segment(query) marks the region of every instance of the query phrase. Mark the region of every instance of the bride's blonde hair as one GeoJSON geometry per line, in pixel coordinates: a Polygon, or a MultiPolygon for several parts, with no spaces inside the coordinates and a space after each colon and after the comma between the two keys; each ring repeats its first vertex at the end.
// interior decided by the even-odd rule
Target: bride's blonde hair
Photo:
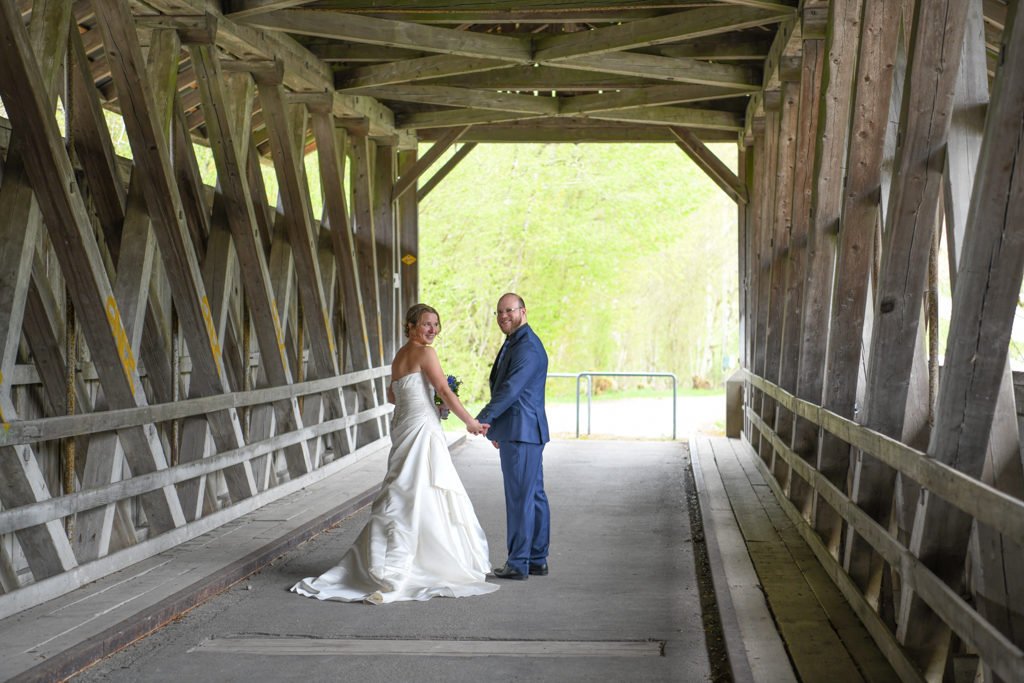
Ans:
{"type": "Polygon", "coordinates": [[[404,334],[408,339],[411,328],[417,325],[422,314],[427,312],[432,313],[438,317],[438,333],[441,329],[440,316],[436,309],[426,304],[418,303],[409,308],[405,316],[404,334]]]}

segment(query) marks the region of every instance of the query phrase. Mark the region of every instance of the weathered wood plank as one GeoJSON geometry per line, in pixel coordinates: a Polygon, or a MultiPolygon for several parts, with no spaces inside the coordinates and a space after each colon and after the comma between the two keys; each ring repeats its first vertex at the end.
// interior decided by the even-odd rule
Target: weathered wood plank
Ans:
{"type": "Polygon", "coordinates": [[[466,57],[454,55],[433,55],[429,56],[371,65],[346,70],[338,73],[335,79],[335,87],[340,91],[357,88],[371,88],[434,79],[480,73],[509,67],[509,62],[495,59],[466,57]]]}
{"type": "Polygon", "coordinates": [[[632,52],[607,52],[607,53],[587,55],[552,63],[559,68],[586,71],[593,71],[648,80],[652,79],[677,83],[724,87],[749,92],[756,90],[760,82],[758,71],[747,67],[728,64],[711,64],[695,59],[664,57],[659,55],[643,54],[632,52]]]}
{"type": "Polygon", "coordinates": [[[366,95],[380,99],[464,107],[487,110],[509,111],[545,115],[556,115],[559,110],[559,101],[555,98],[530,95],[498,93],[446,86],[430,85],[408,85],[404,84],[353,89],[346,91],[352,94],[366,95]]]}
{"type": "MultiPolygon", "coordinates": [[[[945,195],[947,251],[950,256],[951,282],[955,288],[955,274],[951,271],[957,267],[966,231],[966,220],[984,128],[984,116],[989,100],[986,41],[982,2],[972,0],[954,102],[954,110],[947,150],[945,195]]],[[[1020,645],[1024,626],[1024,615],[1007,606],[1024,602],[1024,577],[1015,569],[1024,563],[1024,546],[1003,537],[986,524],[978,524],[976,554],[971,561],[977,568],[972,586],[982,614],[1020,645]]],[[[1019,498],[1024,498],[1024,482],[1012,374],[1008,363],[1000,384],[982,478],[1000,490],[1019,498]]]]}
{"type": "Polygon", "coordinates": [[[730,112],[681,107],[646,107],[634,109],[596,112],[587,115],[592,118],[602,120],[640,122],[653,124],[738,132],[744,127],[739,116],[730,112]]]}
{"type": "MultiPolygon", "coordinates": [[[[800,351],[795,394],[801,398],[820,403],[824,382],[824,367],[828,336],[827,332],[836,254],[835,233],[841,213],[842,182],[849,130],[850,103],[861,23],[861,0],[840,0],[830,4],[825,40],[825,63],[818,103],[819,119],[812,174],[814,185],[811,197],[803,305],[800,327],[800,351]]],[[[818,429],[798,418],[795,422],[792,441],[793,450],[810,459],[818,450],[818,429]]]]}
{"type": "Polygon", "coordinates": [[[533,62],[529,40],[474,32],[459,31],[346,13],[328,13],[305,10],[280,10],[271,13],[244,18],[244,23],[270,31],[277,31],[363,43],[403,47],[419,50],[472,57],[499,59],[522,63],[533,62]]]}
{"type": "Polygon", "coordinates": [[[460,126],[448,131],[442,138],[435,142],[423,156],[419,158],[414,166],[397,179],[394,185],[392,199],[396,200],[416,184],[419,177],[442,156],[444,152],[456,142],[468,130],[469,126],[460,126]]]}
{"type": "MultiPolygon", "coordinates": [[[[312,218],[308,191],[300,161],[301,157],[296,153],[292,137],[294,133],[304,137],[305,121],[295,132],[291,128],[281,86],[258,81],[258,89],[266,118],[276,173],[279,183],[289,239],[295,261],[298,294],[301,298],[305,322],[308,329],[311,351],[318,378],[338,374],[336,341],[330,326],[312,228],[312,218]]],[[[344,403],[339,393],[333,392],[326,397],[334,415],[339,418],[345,414],[344,403]]]]}
{"type": "MultiPolygon", "coordinates": [[[[789,209],[790,241],[787,255],[784,317],[781,333],[781,353],[778,385],[795,393],[799,366],[801,334],[800,327],[803,311],[805,276],[807,268],[807,247],[814,180],[811,174],[814,165],[800,162],[811,157],[816,146],[820,100],[818,96],[822,83],[825,49],[824,40],[804,40],[801,75],[799,86],[799,114],[796,124],[796,141],[792,189],[789,209]]],[[[790,473],[789,480],[782,485],[803,515],[808,515],[810,500],[809,489],[799,477],[793,478],[790,473]]],[[[785,441],[792,444],[795,418],[789,411],[780,409],[775,429],[785,441]]]]}
{"type": "MultiPolygon", "coordinates": [[[[239,261],[239,269],[260,351],[261,368],[273,385],[290,384],[292,377],[285,351],[284,333],[280,321],[266,257],[258,232],[255,203],[248,186],[249,168],[239,157],[230,126],[224,95],[220,87],[222,82],[219,64],[210,46],[194,45],[189,48],[206,109],[217,114],[207,121],[208,134],[224,199],[224,205],[239,261]]],[[[309,451],[300,443],[286,451],[289,469],[294,477],[310,470],[309,451]]],[[[297,403],[289,401],[276,407],[283,431],[302,425],[297,403]]],[[[255,161],[255,154],[249,151],[250,162],[255,161]]],[[[263,205],[263,197],[259,197],[259,205],[263,205]]]]}
{"type": "MultiPolygon", "coordinates": [[[[418,202],[422,202],[425,197],[476,147],[478,143],[464,143],[415,193],[415,201],[411,203],[407,201],[411,195],[405,192],[398,200],[400,217],[404,206],[415,213],[418,202]]],[[[400,155],[399,177],[408,173],[415,165],[417,159],[415,155],[402,157],[403,151],[400,155]],[[402,158],[411,160],[404,164],[400,163],[402,158]]],[[[407,244],[413,249],[403,248],[402,255],[415,253],[415,239],[407,244]]]]}
{"type": "Polygon", "coordinates": [[[926,457],[924,453],[901,442],[869,429],[853,421],[830,412],[813,403],[800,399],[748,372],[748,380],[755,386],[778,401],[789,410],[837,435],[851,446],[868,452],[938,496],[951,502],[974,518],[999,529],[1004,534],[1017,542],[1024,542],[1024,502],[1006,494],[979,480],[968,476],[949,466],[926,457]]]}
{"type": "Polygon", "coordinates": [[[619,25],[565,35],[543,38],[538,43],[534,61],[541,62],[551,62],[586,55],[612,51],[626,50],[665,43],[675,42],[777,23],[792,15],[789,8],[765,9],[709,7],[648,19],[641,19],[619,25]]]}
{"type": "MultiPolygon", "coordinates": [[[[354,232],[350,223],[344,180],[347,140],[345,129],[337,129],[332,113],[314,108],[311,112],[325,206],[325,215],[333,250],[340,274],[344,312],[345,356],[347,363],[342,369],[366,369],[372,367],[369,331],[354,232]]],[[[377,407],[381,403],[369,383],[365,383],[360,394],[367,406],[377,407]]],[[[383,423],[376,421],[369,426],[374,439],[384,435],[383,423]]]]}
{"type": "MultiPolygon", "coordinates": [[[[190,386],[190,393],[205,395],[230,390],[223,363],[221,339],[216,336],[207,295],[192,242],[181,197],[171,169],[169,148],[158,111],[169,111],[167,103],[159,110],[154,105],[139,41],[126,0],[96,8],[103,33],[112,75],[137,169],[141,174],[144,193],[153,221],[162,259],[193,364],[190,386]]],[[[213,438],[221,449],[237,447],[244,442],[240,420],[234,411],[208,416],[213,438]]],[[[225,473],[232,499],[236,500],[253,495],[257,491],[251,471],[247,465],[225,473]]]]}
{"type": "MultiPolygon", "coordinates": [[[[774,254],[775,226],[774,222],[776,215],[774,204],[777,175],[779,126],[779,114],[775,111],[768,111],[765,116],[764,173],[762,179],[761,205],[759,215],[762,226],[761,245],[758,251],[758,306],[757,345],[759,350],[755,358],[755,371],[763,378],[768,362],[768,338],[770,334],[771,318],[771,272],[774,254]]],[[[757,448],[758,454],[767,462],[771,462],[772,452],[766,440],[760,439],[757,448]]],[[[755,396],[754,405],[759,414],[763,416],[765,410],[771,410],[771,400],[762,395],[759,400],[755,396]]]]}
{"type": "MultiPolygon", "coordinates": [[[[940,2],[916,3],[908,55],[907,75],[900,118],[900,138],[885,219],[884,248],[869,352],[863,423],[881,433],[902,439],[919,335],[919,324],[926,281],[928,257],[935,225],[957,70],[948,67],[959,62],[968,4],[940,2]]],[[[869,457],[858,457],[854,466],[851,498],[875,519],[885,522],[890,516],[895,472],[869,457]]],[[[881,569],[872,559],[872,551],[851,534],[847,540],[844,560],[854,581],[864,588],[874,583],[881,569]]]]}
{"type": "MultiPolygon", "coordinates": [[[[774,383],[779,383],[785,317],[787,273],[791,243],[793,184],[794,180],[799,122],[799,85],[785,81],[782,86],[781,112],[779,119],[774,199],[771,209],[774,213],[772,221],[773,229],[768,320],[764,377],[774,383]]],[[[761,416],[767,424],[775,425],[779,419],[786,421],[786,417],[773,401],[764,401],[761,416]]],[[[789,476],[788,468],[784,462],[773,458],[772,466],[779,481],[787,481],[789,476]]]]}
{"type": "MultiPolygon", "coordinates": [[[[105,394],[111,404],[123,407],[145,404],[132,350],[126,340],[119,311],[92,232],[92,227],[57,127],[42,90],[35,86],[42,81],[38,66],[30,52],[20,18],[13,16],[9,6],[5,5],[0,14],[0,32],[13,39],[0,44],[0,86],[7,94],[16,93],[20,106],[9,112],[13,126],[25,135],[27,153],[25,159],[27,172],[37,196],[46,199],[39,202],[84,333],[101,378],[105,394]]],[[[145,473],[167,467],[163,450],[154,430],[137,428],[125,431],[121,436],[130,447],[133,472],[145,473]]],[[[164,489],[142,498],[151,526],[157,532],[180,526],[184,521],[177,498],[172,489],[164,489]]]]}
{"type": "MultiPolygon", "coordinates": [[[[419,204],[429,191],[449,173],[452,168],[456,165],[476,147],[476,143],[467,143],[462,145],[455,155],[424,184],[415,195],[407,193],[397,200],[396,205],[398,216],[398,247],[400,282],[400,301],[397,311],[398,317],[396,321],[399,344],[404,337],[404,327],[405,313],[413,305],[419,301],[419,266],[418,262],[419,226],[419,204]]],[[[398,171],[399,177],[413,167],[417,160],[417,150],[399,151],[398,158],[398,171]]]]}
{"type": "Polygon", "coordinates": [[[746,95],[748,89],[710,85],[680,84],[682,85],[656,85],[583,95],[576,95],[570,98],[562,98],[559,110],[561,114],[576,113],[584,113],[660,105],[670,105],[697,102],[703,102],[746,95]]]}
{"type": "Polygon", "coordinates": [[[389,145],[377,144],[374,165],[373,192],[374,230],[376,246],[378,285],[381,302],[383,357],[387,362],[393,358],[398,345],[396,320],[401,319],[401,314],[394,311],[397,300],[396,292],[395,251],[396,240],[395,203],[392,197],[396,176],[396,150],[389,145]]]}
{"type": "MultiPolygon", "coordinates": [[[[875,229],[880,216],[881,167],[884,150],[885,130],[894,74],[902,11],[899,4],[880,0],[865,0],[857,61],[858,75],[854,82],[850,139],[858,142],[850,145],[846,186],[843,196],[834,292],[829,325],[831,342],[827,348],[822,406],[844,417],[853,418],[862,357],[861,351],[873,257],[875,229]]],[[[836,486],[845,487],[849,463],[849,449],[843,442],[826,432],[817,453],[817,469],[836,486]]],[[[838,549],[842,521],[822,505],[817,507],[815,526],[825,537],[827,546],[834,552],[838,549]]]]}
{"type": "MultiPolygon", "coordinates": [[[[362,302],[367,323],[370,359],[370,366],[385,364],[382,316],[382,295],[379,286],[376,234],[374,223],[373,196],[373,178],[372,161],[375,155],[374,144],[369,138],[357,134],[352,136],[351,148],[353,201],[352,222],[356,252],[356,263],[359,270],[359,282],[362,292],[362,302]]],[[[376,405],[385,403],[384,381],[374,384],[372,403],[376,405]]]]}
{"type": "MultiPolygon", "coordinates": [[[[995,83],[977,168],[953,304],[945,367],[940,386],[935,425],[927,455],[971,477],[980,478],[999,392],[1005,369],[1012,323],[1024,273],[1024,169],[1024,122],[1020,114],[1024,109],[1024,13],[1016,6],[1010,9],[1001,65],[995,83]]],[[[965,557],[972,519],[949,503],[929,495],[917,511],[910,548],[921,561],[944,580],[956,581],[963,572],[961,558],[965,557]]],[[[934,642],[944,643],[948,638],[923,609],[925,605],[910,591],[904,591],[901,601],[899,631],[904,644],[927,658],[921,664],[931,666],[945,665],[944,648],[930,649],[934,642]]]]}
{"type": "MultiPolygon", "coordinates": [[[[751,409],[748,414],[755,428],[768,437],[783,458],[787,458],[793,467],[801,472],[833,509],[837,510],[854,532],[858,533],[889,565],[900,567],[906,585],[915,586],[926,603],[943,623],[950,626],[965,643],[979,652],[986,665],[1008,680],[1015,680],[1024,674],[1024,653],[1011,642],[893,536],[819,473],[795,455],[751,409]]],[[[787,405],[802,404],[802,414],[811,419],[819,419],[827,428],[845,432],[862,447],[869,444],[882,446],[871,451],[876,454],[909,451],[924,472],[934,467],[945,468],[902,444],[791,396],[758,378],[752,378],[755,383],[787,405]]],[[[930,680],[936,676],[912,660],[921,653],[894,646],[889,628],[883,625],[873,606],[869,606],[850,578],[836,566],[831,576],[855,606],[860,606],[859,614],[905,680],[930,680]]],[[[828,567],[832,564],[832,556],[822,549],[818,551],[820,561],[828,567]]],[[[800,530],[809,541],[819,538],[801,524],[800,530]]],[[[962,481],[969,485],[985,486],[964,476],[962,481]]],[[[1021,502],[1013,500],[1011,505],[1020,506],[1021,502]]],[[[969,499],[965,504],[977,508],[969,499]]],[[[895,460],[889,460],[895,466],[899,466],[895,460]]]]}
{"type": "Polygon", "coordinates": [[[747,203],[746,191],[735,174],[703,144],[697,136],[685,128],[672,127],[671,131],[678,139],[678,145],[697,166],[710,178],[734,201],[738,203],[747,203]]]}

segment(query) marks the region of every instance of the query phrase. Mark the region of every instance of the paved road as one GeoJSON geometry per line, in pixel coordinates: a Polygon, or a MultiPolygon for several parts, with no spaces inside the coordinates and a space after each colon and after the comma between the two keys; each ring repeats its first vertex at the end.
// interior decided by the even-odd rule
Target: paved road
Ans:
{"type": "MultiPolygon", "coordinates": [[[[593,439],[613,437],[666,439],[672,437],[672,398],[666,397],[598,400],[592,401],[590,409],[590,433],[593,439]]],[[[726,412],[725,394],[716,396],[682,396],[678,398],[676,409],[676,436],[681,439],[696,433],[723,434],[726,412]]],[[[576,430],[576,407],[574,403],[549,403],[546,408],[551,431],[565,438],[574,438],[576,430]]],[[[581,435],[588,434],[587,405],[584,397],[581,398],[579,422],[581,435]]]]}
{"type": "MultiPolygon", "coordinates": [[[[479,681],[502,680],[531,681],[701,681],[710,679],[684,486],[687,448],[679,442],[558,441],[549,446],[546,459],[546,483],[553,510],[552,574],[522,582],[504,582],[498,592],[486,596],[378,606],[319,602],[286,592],[297,579],[318,573],[332,564],[354,539],[366,518],[365,510],[286,555],[267,568],[151,636],[94,666],[75,679],[81,681],[479,681]]],[[[496,451],[480,438],[456,450],[455,460],[491,543],[491,560],[498,564],[504,557],[504,510],[496,451]]]]}

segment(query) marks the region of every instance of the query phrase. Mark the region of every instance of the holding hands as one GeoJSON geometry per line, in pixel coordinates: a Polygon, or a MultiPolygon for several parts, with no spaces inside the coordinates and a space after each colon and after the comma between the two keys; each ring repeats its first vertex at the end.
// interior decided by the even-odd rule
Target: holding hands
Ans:
{"type": "Polygon", "coordinates": [[[471,419],[471,421],[467,422],[467,430],[470,434],[477,435],[483,435],[485,436],[491,425],[487,423],[481,423],[475,419],[471,419]]]}

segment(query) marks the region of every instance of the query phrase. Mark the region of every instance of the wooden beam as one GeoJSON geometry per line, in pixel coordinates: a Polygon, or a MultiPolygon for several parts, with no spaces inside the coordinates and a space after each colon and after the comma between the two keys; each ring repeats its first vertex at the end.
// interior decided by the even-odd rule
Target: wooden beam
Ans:
{"type": "MultiPolygon", "coordinates": [[[[959,62],[967,13],[967,3],[941,1],[916,4],[908,54],[907,76],[900,120],[900,137],[885,218],[885,238],[868,360],[863,419],[865,425],[894,438],[902,438],[916,350],[928,262],[937,211],[957,70],[948,67],[959,62]]],[[[860,456],[855,463],[851,498],[875,519],[884,524],[889,520],[896,472],[870,457],[860,456]]],[[[875,584],[882,568],[873,559],[873,551],[855,533],[847,537],[845,560],[852,579],[864,589],[875,584]]],[[[929,663],[920,661],[925,670],[929,663]]]]}
{"type": "MultiPolygon", "coordinates": [[[[134,356],[126,341],[120,314],[96,244],[88,214],[55,121],[41,89],[36,87],[42,80],[38,65],[30,53],[20,17],[14,16],[10,5],[4,4],[0,14],[0,32],[10,38],[0,43],[0,86],[6,99],[16,95],[19,106],[9,113],[14,128],[26,135],[26,168],[41,208],[94,361],[99,371],[105,395],[112,405],[125,407],[145,404],[134,356]]],[[[137,428],[120,433],[131,453],[132,470],[141,473],[150,472],[167,467],[162,447],[154,431],[137,428]]],[[[163,488],[142,498],[152,529],[157,533],[182,525],[184,520],[174,489],[163,488]]]]}
{"type": "Polygon", "coordinates": [[[606,93],[600,93],[559,98],[560,102],[559,112],[564,115],[571,113],[587,113],[644,107],[700,102],[744,96],[747,91],[726,87],[685,84],[681,85],[664,85],[620,90],[606,93]]]}
{"type": "MultiPolygon", "coordinates": [[[[829,27],[825,41],[824,69],[818,99],[819,120],[814,148],[806,267],[805,271],[799,345],[800,351],[795,394],[800,398],[817,403],[822,399],[824,365],[828,339],[827,335],[836,252],[835,233],[840,216],[843,162],[847,149],[850,102],[857,57],[858,39],[861,23],[862,0],[840,0],[830,4],[829,27]]],[[[818,429],[798,418],[794,424],[793,447],[801,456],[810,456],[818,451],[818,429]]],[[[776,45],[773,54],[781,55],[785,46],[776,45]]]]}
{"type": "MultiPolygon", "coordinates": [[[[400,282],[400,304],[397,310],[399,316],[397,322],[400,329],[404,329],[405,312],[419,301],[419,266],[418,262],[419,250],[419,204],[427,191],[435,185],[435,178],[440,182],[439,174],[447,174],[457,162],[452,163],[451,159],[422,186],[415,195],[406,192],[395,202],[398,215],[398,247],[400,282]]],[[[398,177],[405,174],[415,165],[418,155],[416,150],[398,152],[398,177]]],[[[464,158],[475,146],[475,142],[462,145],[453,157],[464,158]]]]}
{"type": "MultiPolygon", "coordinates": [[[[771,273],[774,256],[776,232],[774,222],[776,217],[775,206],[779,137],[779,113],[771,110],[765,114],[765,125],[763,155],[763,171],[760,175],[759,208],[760,238],[757,256],[757,281],[758,293],[755,359],[755,373],[764,378],[768,362],[768,339],[773,321],[771,317],[771,273]]],[[[756,449],[760,457],[767,463],[771,462],[772,454],[771,447],[766,439],[758,439],[756,449]]],[[[752,402],[754,410],[763,418],[765,414],[765,403],[770,405],[771,400],[764,396],[755,395],[752,402]]]]}
{"type": "MultiPolygon", "coordinates": [[[[0,422],[5,428],[18,416],[12,397],[12,383],[32,277],[33,258],[42,223],[27,157],[33,154],[33,143],[15,124],[0,184],[0,252],[0,329],[3,336],[0,359],[0,422]]],[[[38,2],[33,4],[33,17],[26,35],[21,17],[9,5],[0,10],[0,33],[5,36],[2,52],[17,51],[18,57],[32,73],[18,85],[0,68],[0,90],[6,102],[21,102],[15,96],[33,98],[38,109],[52,121],[62,58],[70,24],[70,9],[61,2],[38,2]],[[32,93],[22,92],[26,85],[32,93]]],[[[46,500],[51,495],[35,453],[29,446],[0,448],[0,500],[6,509],[46,500]]],[[[35,581],[76,567],[77,561],[60,519],[22,529],[17,538],[35,581]]],[[[15,61],[14,57],[0,54],[0,61],[15,61]]],[[[17,118],[14,113],[7,113],[13,123],[17,118]]],[[[60,359],[61,352],[58,346],[54,354],[60,359]]],[[[9,578],[17,587],[17,576],[9,578]]]]}
{"type": "Polygon", "coordinates": [[[498,93],[446,86],[426,85],[396,85],[373,88],[349,90],[350,94],[362,94],[385,100],[393,100],[474,108],[472,109],[507,111],[546,115],[556,115],[559,110],[559,100],[549,95],[541,96],[498,93]]]}
{"type": "Polygon", "coordinates": [[[657,85],[659,80],[630,74],[624,75],[612,74],[605,72],[549,66],[510,66],[506,63],[503,68],[451,76],[433,80],[432,84],[467,88],[515,91],[587,91],[612,90],[657,85]]]}
{"type": "MultiPolygon", "coordinates": [[[[221,87],[223,81],[218,60],[209,46],[194,45],[190,49],[204,103],[204,108],[215,113],[207,122],[208,137],[218,172],[218,180],[224,196],[224,205],[240,265],[240,273],[260,351],[261,367],[272,385],[291,384],[292,377],[285,351],[284,333],[280,321],[263,244],[258,233],[257,203],[250,192],[248,181],[250,167],[240,159],[230,126],[227,107],[221,87]]],[[[311,461],[304,442],[285,450],[288,466],[294,477],[310,471],[311,461]]],[[[295,429],[302,425],[297,402],[292,401],[275,406],[282,429],[295,429]]],[[[249,151],[248,164],[258,163],[256,153],[249,151]]],[[[264,196],[259,196],[258,205],[264,206],[264,196]]]]}
{"type": "Polygon", "coordinates": [[[356,42],[407,48],[437,53],[498,59],[521,63],[533,62],[529,40],[472,32],[455,30],[339,12],[321,12],[306,10],[280,10],[274,12],[244,18],[244,23],[267,30],[356,42]]]}
{"type": "Polygon", "coordinates": [[[738,132],[744,128],[740,116],[732,113],[705,109],[677,107],[648,107],[643,109],[600,112],[589,114],[590,118],[618,121],[643,122],[653,124],[738,132]]]}
{"type": "Polygon", "coordinates": [[[68,44],[71,58],[69,66],[72,94],[71,132],[78,158],[88,179],[94,205],[106,238],[107,245],[116,263],[126,198],[124,184],[120,182],[117,166],[117,158],[96,89],[89,70],[89,62],[80,40],[70,40],[68,44]]]}
{"type": "Polygon", "coordinates": [[[641,19],[620,25],[541,39],[538,43],[534,61],[549,62],[605,52],[634,49],[640,47],[680,41],[773,24],[792,16],[792,9],[785,7],[767,10],[743,8],[709,7],[648,19],[641,19]]]}
{"type": "MultiPolygon", "coordinates": [[[[808,236],[810,229],[811,202],[814,188],[813,164],[807,162],[812,158],[817,142],[817,131],[820,115],[820,94],[824,70],[825,45],[823,40],[804,40],[803,44],[802,75],[799,85],[784,85],[783,89],[799,87],[799,110],[796,128],[796,147],[790,210],[790,244],[787,257],[784,312],[779,377],[779,385],[788,391],[795,392],[798,377],[802,332],[801,327],[805,295],[805,280],[808,258],[808,236]]],[[[803,516],[810,517],[811,491],[804,478],[792,475],[794,468],[790,468],[790,477],[780,483],[803,516]]],[[[787,410],[779,410],[775,429],[788,445],[792,445],[795,432],[795,416],[787,410]]],[[[813,460],[813,453],[805,451],[800,454],[807,461],[813,460]]]]}
{"type": "MultiPolygon", "coordinates": [[[[419,188],[416,194],[416,204],[423,200],[435,186],[436,187],[479,143],[464,143],[445,163],[441,168],[437,170],[423,186],[419,188]]],[[[414,243],[408,243],[403,240],[403,259],[405,254],[412,254],[416,251],[414,243]]],[[[405,173],[413,167],[415,161],[405,165],[401,172],[405,173]]],[[[414,203],[412,209],[417,208],[414,203]]]]}
{"type": "MultiPolygon", "coordinates": [[[[351,369],[368,369],[372,367],[369,342],[369,329],[366,315],[354,236],[350,222],[344,179],[347,137],[345,131],[336,127],[333,115],[328,111],[312,110],[311,115],[314,135],[317,141],[317,154],[324,200],[325,215],[334,254],[340,275],[344,311],[345,357],[351,369]]],[[[368,399],[368,405],[379,406],[380,402],[372,387],[367,391],[365,387],[362,395],[368,399]]],[[[382,422],[374,421],[371,426],[377,439],[384,434],[382,422]]]]}
{"type": "Polygon", "coordinates": [[[396,200],[416,184],[419,177],[442,156],[444,152],[456,142],[468,130],[469,126],[453,128],[442,138],[433,144],[428,152],[421,157],[412,168],[395,182],[392,196],[392,200],[396,200]]]}
{"type": "Polygon", "coordinates": [[[417,113],[400,116],[396,121],[396,127],[401,129],[418,130],[428,128],[463,128],[482,123],[501,123],[534,118],[538,119],[539,115],[514,112],[500,112],[487,110],[462,109],[417,113]]]}
{"type": "MultiPolygon", "coordinates": [[[[295,262],[298,284],[313,360],[319,378],[338,374],[336,344],[329,320],[312,227],[312,216],[308,191],[300,156],[296,152],[292,138],[293,133],[304,137],[305,123],[296,132],[291,129],[281,86],[258,82],[259,94],[266,117],[275,169],[279,184],[289,238],[295,262]]],[[[335,417],[343,417],[346,413],[340,392],[334,392],[327,397],[335,417]]]]}
{"type": "MultiPolygon", "coordinates": [[[[834,290],[829,323],[830,342],[826,353],[822,405],[842,417],[854,419],[859,375],[862,369],[862,348],[873,260],[875,230],[881,215],[881,177],[886,125],[892,92],[902,11],[900,4],[879,0],[865,0],[857,61],[857,76],[854,80],[850,139],[858,142],[850,145],[848,153],[846,189],[843,193],[834,290]]],[[[845,489],[849,465],[849,445],[825,431],[817,456],[816,468],[836,486],[845,489]]],[[[838,551],[842,529],[841,519],[828,511],[824,505],[818,505],[815,525],[830,549],[838,551]]],[[[801,444],[799,452],[814,444],[801,444]]]]}
{"type": "MultiPolygon", "coordinates": [[[[982,3],[976,0],[971,3],[954,100],[953,116],[947,148],[944,191],[946,223],[946,246],[949,257],[951,283],[955,292],[957,270],[966,235],[967,214],[981,147],[989,98],[985,26],[982,3]]],[[[1024,633],[1021,615],[1006,606],[1024,601],[1024,578],[1013,568],[1024,563],[1024,547],[1004,538],[987,524],[978,524],[971,562],[980,568],[971,584],[982,614],[1006,634],[1024,633]]],[[[1024,498],[1024,486],[1012,372],[1008,362],[1000,384],[982,478],[998,489],[1018,498],[1024,498]]]]}
{"type": "Polygon", "coordinates": [[[335,78],[335,86],[339,91],[349,89],[375,87],[486,72],[509,68],[509,62],[490,58],[468,57],[447,55],[435,55],[360,67],[339,72],[335,78]]]}
{"type": "MultiPolygon", "coordinates": [[[[372,172],[373,142],[364,136],[353,135],[351,144],[352,170],[351,184],[353,195],[352,227],[355,250],[355,262],[359,270],[358,282],[361,289],[361,296],[368,333],[369,362],[371,367],[385,364],[384,353],[381,294],[379,287],[378,264],[373,204],[372,172]]],[[[363,400],[369,405],[385,404],[383,380],[379,392],[376,381],[363,388],[363,400]]],[[[380,425],[380,433],[384,434],[384,426],[380,425]]]]}
{"type": "Polygon", "coordinates": [[[629,52],[608,52],[590,55],[545,64],[565,69],[590,71],[681,83],[730,87],[750,92],[756,90],[759,82],[758,72],[752,68],[727,64],[715,64],[693,59],[667,57],[629,52]]]}
{"type": "Polygon", "coordinates": [[[741,184],[738,177],[712,152],[704,145],[696,135],[684,128],[672,127],[671,131],[678,139],[678,145],[705,174],[710,178],[735,202],[745,204],[748,200],[745,187],[741,184]]]}
{"type": "MultiPolygon", "coordinates": [[[[774,197],[770,210],[774,212],[772,245],[770,255],[770,284],[765,366],[763,377],[770,382],[779,383],[781,365],[783,336],[785,325],[786,303],[793,303],[788,300],[786,284],[790,262],[788,255],[791,248],[792,205],[799,123],[799,85],[785,82],[782,89],[782,105],[778,125],[777,161],[775,166],[774,197]]],[[[785,418],[783,411],[775,402],[766,400],[763,405],[761,415],[767,424],[772,425],[785,418]]],[[[773,449],[772,460],[766,460],[780,481],[788,482],[789,468],[784,461],[776,457],[773,449]]]]}
{"type": "Polygon", "coordinates": [[[374,175],[372,184],[373,196],[375,247],[377,262],[378,291],[380,292],[383,357],[387,363],[394,357],[398,342],[396,319],[402,319],[395,311],[396,295],[395,221],[394,200],[392,194],[396,179],[396,165],[395,148],[378,143],[373,166],[374,175]]]}
{"type": "MultiPolygon", "coordinates": [[[[677,140],[668,127],[626,122],[598,121],[585,118],[564,118],[531,118],[503,123],[474,125],[460,138],[461,142],[495,143],[554,142],[580,143],[587,142],[620,143],[655,142],[675,144],[677,140]]],[[[691,129],[704,143],[736,143],[737,137],[734,132],[691,129]]],[[[446,128],[418,129],[417,134],[421,142],[433,142],[441,137],[446,128]]]]}
{"type": "MultiPolygon", "coordinates": [[[[1024,108],[1024,12],[1014,5],[1009,13],[1002,61],[992,93],[969,211],[958,279],[953,295],[953,307],[944,369],[937,403],[935,427],[928,448],[928,456],[972,478],[982,477],[986,448],[1000,392],[991,389],[1000,385],[1005,371],[1010,336],[1024,272],[1024,204],[1019,200],[1024,192],[1024,127],[1020,114],[1024,108]]],[[[937,497],[923,495],[914,523],[910,546],[915,555],[943,580],[957,582],[961,576],[973,519],[951,504],[937,497]]],[[[920,663],[929,670],[945,664],[946,628],[937,624],[918,594],[906,589],[901,596],[898,635],[903,643],[926,658],[920,663]]],[[[1019,642],[1024,633],[1013,632],[1013,639],[1019,642]]]]}
{"type": "MultiPolygon", "coordinates": [[[[208,300],[186,219],[186,213],[171,169],[170,152],[148,82],[142,51],[126,0],[120,0],[96,8],[106,45],[118,45],[118,50],[108,50],[108,57],[136,167],[141,174],[143,191],[154,224],[161,255],[193,363],[190,390],[194,395],[208,395],[230,390],[223,364],[221,340],[216,336],[208,300]]],[[[209,415],[209,423],[215,442],[222,451],[245,443],[240,421],[235,410],[209,415]]],[[[254,494],[256,490],[250,467],[246,465],[225,473],[231,497],[236,501],[254,494]]]]}

